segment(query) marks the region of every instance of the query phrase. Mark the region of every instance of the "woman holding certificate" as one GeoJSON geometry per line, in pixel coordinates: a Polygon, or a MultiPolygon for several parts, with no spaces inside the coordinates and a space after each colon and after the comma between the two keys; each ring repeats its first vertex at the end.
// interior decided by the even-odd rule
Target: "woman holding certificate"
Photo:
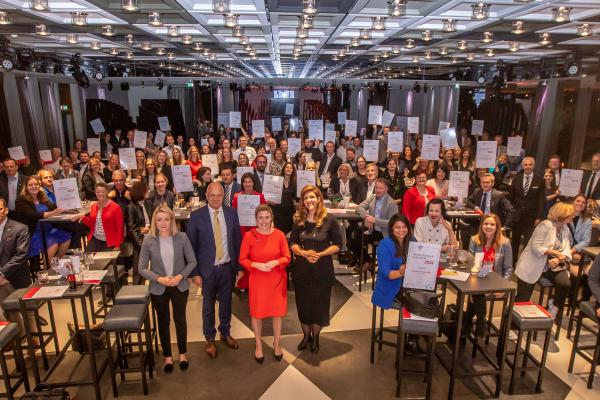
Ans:
{"type": "Polygon", "coordinates": [[[284,234],[280,230],[273,228],[273,213],[268,205],[259,205],[255,210],[256,228],[252,228],[243,238],[240,251],[240,265],[246,269],[249,276],[249,308],[256,342],[255,359],[261,365],[264,359],[261,334],[262,330],[262,319],[272,317],[274,341],[273,346],[275,360],[281,361],[283,354],[279,341],[281,336],[282,318],[287,312],[287,279],[286,268],[290,261],[290,256],[288,244],[284,234]]]}
{"type": "MultiPolygon", "coordinates": [[[[469,252],[474,255],[478,253],[483,253],[482,263],[482,267],[487,264],[491,264],[493,270],[504,277],[506,279],[510,279],[513,268],[513,259],[512,248],[510,240],[503,235],[501,222],[498,216],[492,213],[488,213],[483,218],[480,224],[478,233],[470,238],[469,252]]],[[[465,337],[471,333],[474,317],[477,317],[475,334],[478,338],[484,336],[486,329],[486,304],[485,295],[471,295],[463,321],[462,335],[465,337]]]]}
{"type": "Polygon", "coordinates": [[[291,231],[293,225],[294,203],[296,196],[296,170],[292,162],[286,162],[282,170],[281,174],[284,178],[281,200],[280,204],[273,204],[272,207],[274,214],[274,219],[275,227],[286,234],[291,231]]]}
{"type": "Polygon", "coordinates": [[[409,221],[403,214],[395,214],[390,220],[388,224],[388,237],[382,239],[377,248],[377,252],[378,268],[375,288],[371,300],[373,304],[381,308],[386,309],[390,308],[397,294],[400,292],[406,268],[406,261],[410,239],[412,235],[409,221]]]}
{"type": "Polygon", "coordinates": [[[300,203],[294,217],[294,224],[290,238],[290,247],[295,256],[292,272],[292,276],[295,288],[296,303],[304,337],[298,346],[298,350],[304,350],[310,342],[312,353],[319,353],[319,335],[323,326],[329,325],[329,307],[334,276],[333,262],[332,255],[340,251],[341,245],[341,232],[334,216],[329,216],[324,206],[322,192],[316,187],[312,185],[307,185],[301,190],[300,203]]]}

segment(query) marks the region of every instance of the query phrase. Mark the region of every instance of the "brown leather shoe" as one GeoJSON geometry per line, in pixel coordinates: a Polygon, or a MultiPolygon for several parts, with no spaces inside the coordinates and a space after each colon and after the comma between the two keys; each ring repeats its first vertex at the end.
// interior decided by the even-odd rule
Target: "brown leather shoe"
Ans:
{"type": "Polygon", "coordinates": [[[235,339],[230,336],[227,337],[221,336],[221,341],[225,343],[227,346],[233,349],[238,349],[239,347],[239,345],[235,339]]]}
{"type": "Polygon", "coordinates": [[[205,347],[205,351],[210,358],[216,358],[217,356],[217,349],[215,340],[208,340],[205,347]]]}

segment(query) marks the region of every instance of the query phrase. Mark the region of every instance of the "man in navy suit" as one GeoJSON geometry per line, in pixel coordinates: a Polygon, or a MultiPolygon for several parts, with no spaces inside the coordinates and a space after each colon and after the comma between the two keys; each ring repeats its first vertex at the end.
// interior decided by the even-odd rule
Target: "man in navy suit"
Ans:
{"type": "Polygon", "coordinates": [[[215,340],[216,333],[215,324],[215,303],[218,297],[219,303],[219,330],[221,340],[229,347],[235,349],[239,347],[235,339],[231,337],[230,332],[232,291],[236,281],[242,276],[241,268],[238,262],[241,243],[241,232],[237,212],[228,206],[223,205],[224,192],[222,184],[214,182],[208,186],[206,194],[207,205],[191,213],[187,228],[187,234],[195,251],[198,262],[196,269],[191,275],[194,283],[203,288],[203,332],[207,340],[205,350],[210,358],[214,358],[218,355],[215,340]]]}
{"type": "Polygon", "coordinates": [[[233,167],[228,164],[224,164],[221,168],[220,174],[221,176],[221,183],[223,190],[224,195],[222,202],[223,206],[231,207],[233,198],[235,193],[242,191],[242,187],[234,178],[234,174],[233,167]]]}

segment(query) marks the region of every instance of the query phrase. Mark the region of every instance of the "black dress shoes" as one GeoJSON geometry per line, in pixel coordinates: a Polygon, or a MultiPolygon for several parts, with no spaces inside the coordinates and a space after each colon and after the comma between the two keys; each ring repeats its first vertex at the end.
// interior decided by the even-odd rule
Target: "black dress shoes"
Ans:
{"type": "Polygon", "coordinates": [[[315,336],[312,340],[311,345],[311,351],[313,354],[317,354],[319,351],[319,336],[315,336]]]}
{"type": "Polygon", "coordinates": [[[313,341],[312,340],[310,335],[305,335],[302,340],[297,347],[298,350],[300,351],[305,350],[309,342],[313,341]]]}
{"type": "Polygon", "coordinates": [[[166,373],[170,373],[173,372],[174,368],[172,363],[165,363],[163,367],[163,371],[166,373]]]}

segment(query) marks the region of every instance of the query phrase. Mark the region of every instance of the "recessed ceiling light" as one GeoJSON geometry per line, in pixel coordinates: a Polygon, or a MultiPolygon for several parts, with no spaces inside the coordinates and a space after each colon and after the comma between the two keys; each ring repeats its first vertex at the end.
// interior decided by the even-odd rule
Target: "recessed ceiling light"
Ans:
{"type": "Polygon", "coordinates": [[[9,17],[7,12],[3,11],[1,11],[0,14],[0,25],[10,25],[12,22],[10,17],[9,17]]]}
{"type": "Polygon", "coordinates": [[[36,34],[40,36],[47,36],[51,33],[50,32],[48,28],[45,24],[39,24],[35,26],[35,28],[36,34]]]}
{"type": "Polygon", "coordinates": [[[316,2],[316,0],[303,0],[302,2],[303,6],[303,10],[302,8],[303,13],[309,15],[313,15],[317,13],[316,2]]]}
{"type": "Polygon", "coordinates": [[[426,50],[425,53],[425,59],[430,60],[432,57],[432,55],[430,50],[426,50]]]}
{"type": "Polygon", "coordinates": [[[31,0],[30,3],[30,9],[37,11],[49,11],[48,0],[31,0]]]}
{"type": "Polygon", "coordinates": [[[339,56],[338,58],[337,54],[335,54],[332,56],[332,60],[334,61],[338,61],[339,60],[339,56]]]}
{"type": "Polygon", "coordinates": [[[232,35],[235,37],[239,37],[243,36],[244,32],[243,28],[240,26],[238,25],[233,28],[232,29],[232,35]]]}
{"type": "Polygon", "coordinates": [[[302,15],[301,20],[301,27],[307,29],[311,29],[313,26],[313,17],[310,15],[302,15]]]}
{"type": "Polygon", "coordinates": [[[361,29],[360,31],[359,38],[362,40],[371,40],[372,35],[370,29],[361,29]]]}
{"type": "Polygon", "coordinates": [[[122,0],[122,10],[128,12],[135,12],[139,11],[138,0],[122,0]]]}
{"type": "Polygon", "coordinates": [[[186,45],[192,44],[193,43],[193,39],[191,35],[183,35],[182,39],[182,43],[186,45]]]}
{"type": "Polygon", "coordinates": [[[398,17],[404,16],[406,13],[406,0],[393,0],[388,2],[389,8],[388,6],[388,10],[389,16],[397,18],[398,17]]]}
{"type": "Polygon", "coordinates": [[[488,31],[486,31],[485,33],[484,31],[482,42],[485,43],[491,43],[493,40],[493,33],[488,31]]]}
{"type": "Polygon", "coordinates": [[[458,63],[458,59],[456,57],[452,57],[451,62],[453,64],[454,64],[458,63]]]}
{"type": "Polygon", "coordinates": [[[213,12],[221,14],[226,14],[230,12],[231,11],[230,7],[230,3],[229,0],[213,0],[213,12]]]}
{"type": "Polygon", "coordinates": [[[103,25],[102,28],[101,34],[105,36],[109,36],[110,37],[115,36],[115,33],[112,26],[110,25],[103,25]]]}
{"type": "Polygon", "coordinates": [[[149,13],[148,18],[148,24],[152,26],[161,26],[162,24],[161,18],[160,17],[160,13],[156,12],[151,12],[153,13],[149,13]]]}
{"type": "Polygon", "coordinates": [[[134,54],[131,52],[127,52],[126,54],[126,58],[128,59],[132,59],[134,58],[134,54]]]}
{"type": "Polygon", "coordinates": [[[164,48],[157,48],[157,55],[164,55],[166,52],[164,48]]]}
{"type": "Polygon", "coordinates": [[[116,48],[111,48],[110,50],[110,54],[113,55],[117,55],[119,54],[119,50],[116,48]]]}
{"type": "Polygon", "coordinates": [[[297,36],[300,38],[307,38],[309,35],[309,31],[307,29],[303,28],[299,28],[297,31],[297,36]]]}
{"type": "Polygon", "coordinates": [[[76,34],[67,34],[66,38],[66,42],[70,44],[76,44],[78,43],[78,39],[76,34]]]}
{"type": "Polygon", "coordinates": [[[519,50],[520,48],[519,42],[513,41],[509,43],[509,49],[511,52],[515,52],[519,50]]]}
{"type": "Polygon", "coordinates": [[[572,8],[570,7],[558,7],[552,9],[553,21],[558,23],[569,22],[570,20],[570,13],[572,8]]]}
{"type": "Polygon", "coordinates": [[[90,47],[93,50],[99,50],[101,49],[101,45],[100,42],[96,41],[92,41],[90,47]]]}
{"type": "Polygon", "coordinates": [[[390,57],[390,53],[388,51],[384,51],[381,53],[381,57],[384,58],[388,58],[390,57]]]}
{"type": "Polygon", "coordinates": [[[360,42],[358,38],[352,38],[350,42],[350,45],[353,47],[358,47],[360,44],[360,42]]]}
{"type": "Polygon", "coordinates": [[[469,53],[467,56],[467,60],[471,61],[475,59],[475,54],[473,53],[469,53]]]}
{"type": "Polygon", "coordinates": [[[392,53],[395,54],[400,54],[401,50],[401,47],[396,45],[394,46],[392,46],[392,53]]]}
{"type": "Polygon", "coordinates": [[[464,50],[468,49],[468,45],[467,41],[463,40],[460,40],[457,45],[459,50],[464,50]]]}
{"type": "Polygon", "coordinates": [[[577,27],[577,35],[579,36],[586,37],[591,35],[592,33],[592,29],[590,25],[591,24],[585,23],[583,24],[579,24],[577,27]]]}
{"type": "Polygon", "coordinates": [[[514,21],[512,24],[512,28],[511,33],[519,35],[519,34],[523,34],[525,32],[524,25],[523,21],[514,21]]]}
{"type": "Polygon", "coordinates": [[[455,20],[451,19],[445,19],[444,18],[443,23],[442,31],[447,33],[456,32],[456,24],[455,20]]]}
{"type": "Polygon", "coordinates": [[[412,39],[407,39],[406,42],[405,46],[407,49],[411,49],[415,48],[415,41],[412,39]]]}
{"type": "Polygon", "coordinates": [[[412,56],[411,61],[412,59],[412,63],[419,63],[420,58],[418,57],[420,56],[412,56]]]}
{"type": "Polygon", "coordinates": [[[175,54],[173,52],[169,52],[167,55],[167,59],[170,60],[175,60],[176,58],[175,54]]]}
{"type": "Polygon", "coordinates": [[[489,8],[490,6],[489,4],[481,3],[476,3],[478,4],[473,4],[471,5],[472,11],[471,19],[474,20],[484,20],[488,19],[489,8]]]}
{"type": "Polygon", "coordinates": [[[179,36],[179,27],[175,25],[172,25],[168,27],[167,31],[167,35],[171,37],[175,37],[179,36]]]}
{"type": "Polygon", "coordinates": [[[18,34],[10,34],[10,37],[13,38],[18,38],[18,34]]]}
{"type": "Polygon", "coordinates": [[[147,51],[148,51],[152,50],[152,46],[150,42],[143,42],[141,48],[142,46],[142,50],[147,51]]]}
{"type": "MultiPolygon", "coordinates": [[[[215,53],[211,53],[209,58],[211,59],[209,60],[215,60],[217,57],[215,53]]],[[[253,54],[254,57],[256,54],[253,54]]]]}
{"type": "Polygon", "coordinates": [[[245,35],[240,38],[240,43],[241,45],[245,45],[249,44],[249,40],[247,36],[245,35]]]}
{"type": "Polygon", "coordinates": [[[542,45],[548,45],[552,43],[551,36],[549,33],[543,33],[539,35],[539,37],[540,39],[538,43],[542,45]]]}
{"type": "Polygon", "coordinates": [[[133,34],[126,34],[125,37],[127,43],[129,44],[133,44],[134,42],[134,38],[133,34]]]}
{"type": "Polygon", "coordinates": [[[447,47],[441,47],[439,51],[439,55],[444,56],[446,56],[448,54],[448,50],[447,47]]]}
{"type": "Polygon", "coordinates": [[[421,32],[422,36],[422,40],[427,41],[433,40],[432,39],[432,35],[431,30],[425,30],[421,32]]]}
{"type": "Polygon", "coordinates": [[[485,50],[485,52],[486,56],[491,57],[495,55],[494,50],[495,49],[489,48],[485,50]]]}
{"type": "Polygon", "coordinates": [[[197,42],[195,44],[194,42],[193,50],[196,51],[202,51],[202,47],[201,43],[197,42]]]}
{"type": "Polygon", "coordinates": [[[88,14],[84,12],[72,12],[71,15],[71,24],[75,26],[85,26],[88,24],[87,20],[87,16],[88,14]]]}
{"type": "Polygon", "coordinates": [[[224,24],[226,27],[233,28],[237,25],[239,25],[239,15],[230,13],[224,15],[224,24]]]}
{"type": "Polygon", "coordinates": [[[385,18],[383,17],[371,17],[372,23],[372,29],[377,31],[384,30],[385,30],[385,18]]]}

